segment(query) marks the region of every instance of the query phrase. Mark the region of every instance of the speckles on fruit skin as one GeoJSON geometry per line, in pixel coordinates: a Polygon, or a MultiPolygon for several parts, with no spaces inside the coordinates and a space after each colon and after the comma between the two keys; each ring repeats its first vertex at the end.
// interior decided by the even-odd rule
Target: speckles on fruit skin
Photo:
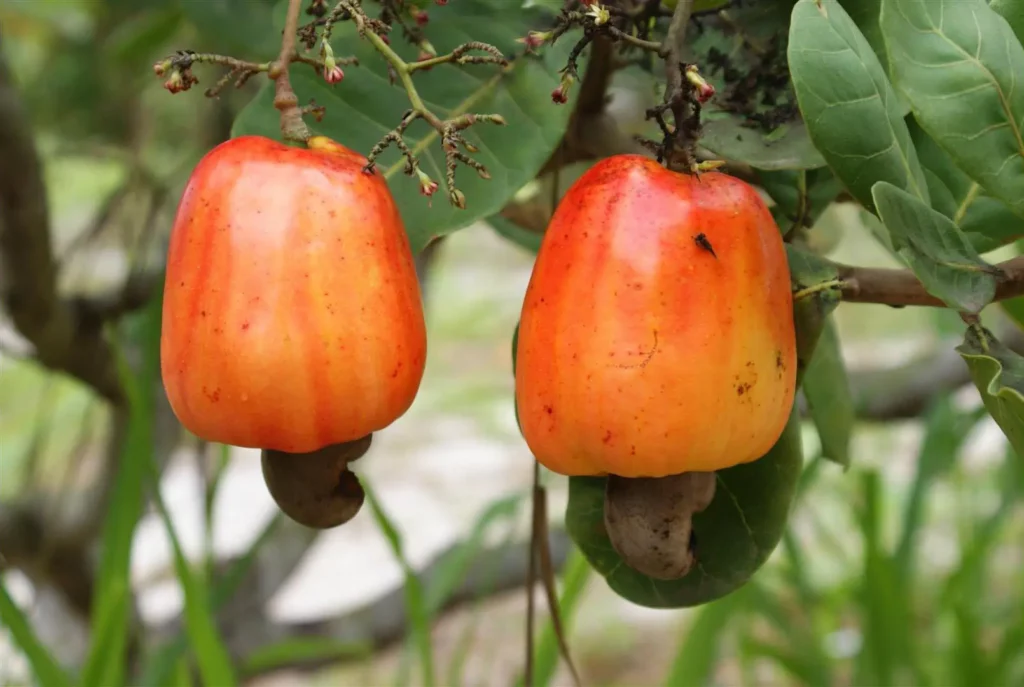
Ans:
{"type": "Polygon", "coordinates": [[[788,417],[794,391],[795,342],[788,271],[784,248],[770,213],[750,185],[716,172],[693,177],[671,173],[646,157],[625,155],[603,160],[586,172],[563,197],[545,235],[524,300],[517,351],[516,403],[525,439],[538,460],[555,472],[570,475],[617,474],[628,477],[661,476],[687,470],[715,469],[760,457],[778,437],[788,417]],[[545,407],[557,408],[557,424],[548,416],[545,407]]]}

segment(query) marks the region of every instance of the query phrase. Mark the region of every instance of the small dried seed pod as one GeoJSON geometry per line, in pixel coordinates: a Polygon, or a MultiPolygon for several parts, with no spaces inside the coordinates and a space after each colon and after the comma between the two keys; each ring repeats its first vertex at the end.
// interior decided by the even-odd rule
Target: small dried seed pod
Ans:
{"type": "Polygon", "coordinates": [[[360,511],[365,495],[356,475],[348,470],[348,464],[363,456],[370,447],[373,438],[371,434],[355,441],[328,446],[313,452],[298,454],[272,450],[261,450],[262,472],[269,491],[280,509],[293,520],[309,528],[326,529],[336,527],[352,519],[360,511]]]}
{"type": "Polygon", "coordinates": [[[648,577],[661,580],[672,580],[684,577],[697,561],[693,550],[692,515],[704,510],[712,501],[715,491],[715,472],[688,472],[661,478],[625,478],[612,475],[608,477],[604,505],[605,526],[613,547],[627,565],[648,577]]]}

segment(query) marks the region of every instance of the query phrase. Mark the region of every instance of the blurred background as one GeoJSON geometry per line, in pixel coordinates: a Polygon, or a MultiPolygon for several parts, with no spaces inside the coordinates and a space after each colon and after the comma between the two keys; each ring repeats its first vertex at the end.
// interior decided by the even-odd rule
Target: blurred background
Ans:
{"type": "MultiPolygon", "coordinates": [[[[117,362],[88,358],[97,328],[65,334],[76,354],[52,355],[21,337],[16,321],[34,326],[23,302],[14,318],[9,298],[0,317],[0,569],[6,594],[56,661],[76,672],[97,654],[96,592],[110,557],[96,545],[115,541],[128,561],[131,617],[127,652],[131,684],[189,684],[185,647],[201,626],[188,602],[203,593],[220,639],[246,685],[423,685],[426,663],[438,685],[509,685],[521,678],[525,649],[526,577],[532,459],[516,429],[509,344],[532,266],[532,255],[481,223],[444,239],[421,259],[430,345],[426,376],[411,412],[380,434],[357,468],[379,503],[334,532],[314,533],[280,517],[262,481],[258,452],[204,445],[180,432],[154,374],[141,373],[133,432],[102,397],[104,369],[117,362]],[[126,448],[141,477],[159,483],[159,492],[118,488],[118,452],[126,448]]],[[[651,611],[618,599],[588,567],[563,532],[566,480],[547,474],[552,551],[572,655],[587,685],[1024,685],[1024,467],[981,405],[955,347],[962,331],[955,313],[843,304],[836,318],[857,412],[849,470],[817,460],[821,442],[809,422],[803,432],[808,465],[787,535],[763,570],[742,590],[708,606],[686,611],[651,611]]],[[[208,101],[197,92],[170,98],[149,70],[153,61],[182,46],[253,54],[261,49],[230,34],[203,31],[205,18],[229,11],[256,27],[270,12],[270,2],[144,0],[6,0],[0,8],[0,178],[4,187],[32,191],[21,150],[33,144],[41,162],[48,216],[37,227],[50,238],[5,243],[0,279],[7,289],[19,265],[44,265],[32,274],[52,283],[79,323],[99,322],[125,359],[144,371],[156,352],[153,319],[170,219],[187,174],[209,148],[228,137],[234,114],[251,98],[256,86],[208,101]],[[54,263],[38,262],[40,245],[52,253],[54,263]],[[11,125],[20,110],[29,129],[11,125]]],[[[842,262],[871,266],[895,265],[851,204],[830,206],[812,232],[842,262]]],[[[538,587],[538,684],[570,684],[538,587]]],[[[8,614],[0,631],[0,685],[31,684],[30,663],[8,614]]]]}

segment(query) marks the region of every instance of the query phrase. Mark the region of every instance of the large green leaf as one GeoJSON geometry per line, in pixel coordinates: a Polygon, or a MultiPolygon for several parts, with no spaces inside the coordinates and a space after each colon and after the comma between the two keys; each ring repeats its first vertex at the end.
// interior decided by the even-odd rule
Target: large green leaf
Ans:
{"type": "Polygon", "coordinates": [[[888,71],[888,57],[886,53],[884,41],[879,24],[879,19],[881,0],[839,0],[839,3],[858,27],[860,31],[877,56],[884,69],[888,71]]]}
{"type": "Polygon", "coordinates": [[[274,23],[275,0],[176,0],[182,12],[189,18],[203,38],[203,52],[225,52],[241,58],[260,62],[275,58],[280,48],[282,22],[274,23]]]}
{"type": "Polygon", "coordinates": [[[895,83],[911,102],[916,120],[933,138],[946,149],[967,175],[996,197],[1006,202],[1016,213],[1024,215],[1024,90],[1016,83],[1024,73],[1024,50],[1003,18],[991,10],[983,0],[883,0],[881,24],[888,49],[895,83]]]}
{"type": "Polygon", "coordinates": [[[998,269],[985,262],[952,221],[911,195],[885,182],[878,182],[873,190],[878,213],[888,230],[894,249],[904,258],[930,294],[944,301],[949,306],[965,312],[977,312],[994,299],[998,269]]]}
{"type": "Polygon", "coordinates": [[[826,322],[813,356],[803,378],[802,388],[807,401],[810,413],[820,436],[824,457],[846,467],[850,464],[849,448],[855,417],[853,398],[839,339],[834,322],[829,318],[826,322]]]}
{"type": "Polygon", "coordinates": [[[793,244],[786,244],[787,256],[794,296],[794,317],[797,345],[798,385],[802,379],[812,359],[822,331],[829,316],[840,303],[841,294],[838,270],[833,263],[793,244]]]}
{"type": "Polygon", "coordinates": [[[1024,359],[997,340],[991,332],[979,325],[968,327],[964,341],[957,349],[968,365],[973,379],[980,392],[984,403],[990,414],[1006,435],[1018,456],[1024,457],[1024,359]]]}
{"type": "Polygon", "coordinates": [[[875,53],[849,16],[835,0],[800,0],[794,7],[790,29],[789,62],[794,87],[812,140],[832,169],[854,197],[870,209],[874,208],[870,187],[878,181],[887,181],[929,202],[928,188],[904,119],[901,106],[875,53]]]}
{"type": "Polygon", "coordinates": [[[953,220],[964,233],[975,249],[982,253],[995,249],[1024,236],[1024,218],[1017,215],[1003,202],[986,194],[979,184],[968,177],[956,164],[947,152],[912,119],[908,124],[921,164],[924,166],[933,208],[953,220]]]}
{"type": "Polygon", "coordinates": [[[655,608],[679,608],[700,605],[724,596],[742,587],[765,562],[778,543],[785,528],[802,465],[802,450],[799,418],[795,408],[779,441],[765,456],[755,461],[716,472],[716,494],[709,508],[693,517],[698,563],[683,579],[669,581],[656,580],[643,575],[626,565],[612,546],[605,528],[603,511],[606,477],[571,477],[566,518],[567,531],[593,566],[617,594],[635,604],[655,608]]]}
{"type": "MultiPolygon", "coordinates": [[[[420,194],[418,181],[403,174],[404,162],[393,148],[380,157],[380,168],[388,180],[416,253],[433,237],[453,231],[497,213],[520,188],[535,177],[558,143],[566,127],[573,102],[560,106],[551,103],[550,92],[555,88],[573,41],[563,40],[536,56],[520,57],[505,71],[495,65],[439,66],[412,76],[423,101],[440,117],[450,117],[460,113],[499,113],[508,121],[505,127],[482,123],[467,129],[464,137],[480,150],[474,156],[485,165],[492,179],[484,180],[470,167],[459,165],[456,186],[466,194],[466,210],[459,210],[448,203],[443,189],[430,202],[420,194]]],[[[404,89],[390,84],[385,60],[346,23],[336,29],[332,42],[335,55],[357,55],[361,66],[347,68],[344,81],[331,87],[307,65],[295,65],[291,71],[293,85],[302,103],[312,98],[327,109],[323,122],[308,121],[311,129],[365,155],[390,130],[396,126],[410,105],[404,89]]],[[[445,7],[432,7],[428,37],[440,55],[471,39],[491,43],[508,55],[522,47],[515,44],[544,13],[522,10],[513,2],[500,6],[481,0],[460,0],[445,7]]],[[[278,114],[272,105],[273,91],[268,83],[236,119],[232,135],[256,134],[280,138],[278,114]]],[[[442,186],[445,179],[444,157],[437,133],[423,122],[416,122],[408,129],[405,140],[420,160],[422,169],[442,186]]],[[[407,60],[415,59],[415,51],[396,37],[392,46],[407,60]]]]}
{"type": "Polygon", "coordinates": [[[1004,17],[1019,41],[1024,43],[1024,1],[1020,0],[992,0],[989,5],[991,9],[1004,17]]]}

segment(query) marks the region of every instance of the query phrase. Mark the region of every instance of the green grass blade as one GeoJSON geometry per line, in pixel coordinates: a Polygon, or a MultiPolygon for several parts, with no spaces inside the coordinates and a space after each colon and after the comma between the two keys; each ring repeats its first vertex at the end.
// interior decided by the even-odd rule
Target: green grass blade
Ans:
{"type": "Polygon", "coordinates": [[[681,641],[664,682],[665,687],[694,686],[709,684],[712,680],[714,670],[718,661],[720,643],[730,624],[745,608],[750,592],[749,587],[745,586],[739,590],[709,604],[696,611],[696,619],[692,621],[681,641]]]}
{"type": "Polygon", "coordinates": [[[155,505],[172,546],[174,565],[184,596],[184,609],[185,625],[204,684],[219,687],[228,687],[237,683],[230,657],[217,628],[213,611],[209,601],[205,577],[195,573],[184,555],[178,536],[159,490],[158,477],[154,466],[150,465],[155,505]]]}
{"type": "MultiPolygon", "coordinates": [[[[577,548],[573,547],[568,557],[563,578],[563,589],[559,599],[559,606],[562,625],[567,633],[570,629],[573,618],[583,592],[592,574],[592,568],[577,548]]],[[[560,654],[560,647],[554,624],[549,616],[545,621],[535,654],[535,669],[534,674],[536,687],[546,687],[550,685],[556,671],[560,654]]],[[[522,677],[516,683],[521,687],[522,677]]]]}
{"type": "Polygon", "coordinates": [[[980,420],[982,411],[968,414],[957,411],[948,395],[937,400],[929,411],[926,422],[925,433],[916,463],[917,469],[911,492],[903,517],[902,533],[895,555],[896,569],[901,581],[909,581],[914,573],[914,555],[919,534],[921,530],[924,506],[931,488],[936,480],[952,468],[969,431],[980,420]]]}
{"type": "Polygon", "coordinates": [[[9,629],[14,641],[27,658],[37,682],[46,687],[62,687],[71,685],[70,679],[53,656],[40,641],[27,618],[13,601],[2,581],[0,581],[0,621],[9,629]]]}
{"type": "Polygon", "coordinates": [[[432,687],[435,683],[433,655],[431,636],[431,616],[422,586],[416,573],[405,557],[401,535],[382,507],[369,485],[363,480],[364,492],[374,518],[388,542],[394,556],[402,569],[405,579],[404,587],[407,617],[413,642],[417,650],[423,676],[424,687],[432,687]]]}
{"type": "Polygon", "coordinates": [[[981,644],[981,631],[976,612],[965,603],[959,603],[954,607],[955,631],[955,638],[950,656],[951,668],[949,675],[957,680],[958,684],[964,687],[975,687],[979,685],[994,685],[989,678],[988,658],[981,644]]]}
{"type": "MultiPolygon", "coordinates": [[[[258,553],[265,542],[269,540],[285,516],[278,511],[252,543],[244,555],[236,560],[225,574],[220,579],[213,583],[210,596],[210,605],[213,613],[217,612],[234,594],[254,563],[258,553]]],[[[164,687],[175,684],[174,677],[175,666],[189,646],[184,628],[177,636],[165,642],[146,663],[142,673],[141,685],[157,687],[164,687]]]]}
{"type": "Polygon", "coordinates": [[[128,426],[114,482],[110,506],[104,523],[92,610],[92,643],[82,671],[83,680],[88,684],[119,685],[124,682],[131,607],[128,600],[130,586],[129,573],[130,557],[135,529],[142,513],[145,476],[152,459],[154,391],[159,380],[159,347],[161,319],[162,290],[158,290],[143,311],[121,323],[127,330],[127,336],[137,344],[141,352],[141,363],[137,374],[132,371],[121,351],[116,349],[120,375],[128,403],[128,426]]]}
{"type": "Polygon", "coordinates": [[[361,643],[343,642],[329,638],[311,637],[301,637],[288,639],[266,645],[255,650],[245,659],[242,669],[244,675],[253,675],[270,671],[275,669],[310,661],[326,661],[369,657],[373,651],[373,645],[368,642],[361,643]]]}
{"type": "Polygon", "coordinates": [[[498,521],[511,519],[515,517],[525,498],[527,493],[516,493],[500,499],[490,504],[478,518],[466,539],[444,559],[438,563],[425,590],[425,598],[428,612],[432,615],[440,611],[461,584],[484,544],[484,537],[489,528],[498,521]]]}

